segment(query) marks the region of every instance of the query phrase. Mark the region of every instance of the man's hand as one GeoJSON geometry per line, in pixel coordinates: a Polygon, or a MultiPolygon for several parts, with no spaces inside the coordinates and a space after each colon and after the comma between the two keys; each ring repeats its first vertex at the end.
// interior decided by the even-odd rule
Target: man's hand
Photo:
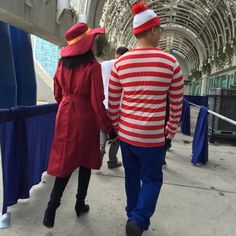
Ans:
{"type": "Polygon", "coordinates": [[[166,126],[165,130],[165,134],[166,138],[172,140],[174,138],[175,134],[171,133],[166,126]]]}

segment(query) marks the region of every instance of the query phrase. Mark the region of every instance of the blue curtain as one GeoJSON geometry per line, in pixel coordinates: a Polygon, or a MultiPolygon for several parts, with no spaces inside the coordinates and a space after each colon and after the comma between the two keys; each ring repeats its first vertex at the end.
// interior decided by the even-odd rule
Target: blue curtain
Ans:
{"type": "Polygon", "coordinates": [[[23,105],[27,106],[36,104],[36,80],[34,68],[34,65],[32,49],[30,35],[27,33],[13,26],[10,26],[10,31],[12,47],[14,62],[15,72],[17,84],[17,105],[23,105]]]}
{"type": "Polygon", "coordinates": [[[0,22],[0,108],[7,108],[15,106],[17,103],[17,88],[15,75],[14,64],[12,53],[11,42],[9,30],[9,26],[7,24],[0,22]]]}
{"type": "Polygon", "coordinates": [[[194,164],[200,163],[205,164],[208,162],[208,109],[202,106],[200,109],[194,134],[192,146],[192,158],[191,162],[194,164]]]}
{"type": "Polygon", "coordinates": [[[190,106],[188,102],[184,100],[183,107],[181,122],[181,132],[186,135],[190,135],[190,106]]]}
{"type": "Polygon", "coordinates": [[[55,116],[57,108],[56,104],[51,105],[35,106],[25,107],[21,106],[8,109],[0,110],[0,140],[2,156],[3,190],[4,194],[2,214],[7,213],[7,207],[16,203],[18,199],[22,199],[29,198],[29,192],[32,186],[40,182],[42,173],[46,170],[50,148],[54,132],[55,116]]]}

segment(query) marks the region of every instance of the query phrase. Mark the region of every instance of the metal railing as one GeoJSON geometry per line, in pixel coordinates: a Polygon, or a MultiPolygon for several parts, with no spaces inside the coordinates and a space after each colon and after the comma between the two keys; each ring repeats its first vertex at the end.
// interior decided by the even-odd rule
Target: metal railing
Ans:
{"type": "MultiPolygon", "coordinates": [[[[208,109],[208,113],[209,113],[219,118],[220,119],[221,119],[232,124],[236,126],[236,121],[224,116],[217,113],[208,109]]],[[[186,100],[184,101],[188,102],[191,106],[192,105],[199,108],[202,107],[198,105],[190,102],[186,100]]]]}

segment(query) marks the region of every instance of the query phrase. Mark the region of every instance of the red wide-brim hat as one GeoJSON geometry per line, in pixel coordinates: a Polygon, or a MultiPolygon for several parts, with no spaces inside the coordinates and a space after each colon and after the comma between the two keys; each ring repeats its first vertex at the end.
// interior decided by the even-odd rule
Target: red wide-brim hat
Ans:
{"type": "Polygon", "coordinates": [[[99,34],[105,34],[105,30],[104,28],[100,28],[92,29],[88,28],[87,24],[83,23],[78,23],[74,25],[65,33],[65,37],[67,41],[67,46],[61,50],[61,56],[64,57],[68,57],[80,55],[84,54],[90,50],[93,44],[95,36],[99,34]]]}

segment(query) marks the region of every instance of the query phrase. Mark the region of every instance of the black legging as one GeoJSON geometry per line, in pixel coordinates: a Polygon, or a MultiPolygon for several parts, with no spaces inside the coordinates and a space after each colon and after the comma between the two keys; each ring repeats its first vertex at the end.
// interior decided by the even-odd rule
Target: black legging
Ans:
{"type": "MultiPolygon", "coordinates": [[[[78,201],[82,204],[84,203],[85,198],[87,194],[88,186],[90,181],[91,173],[91,169],[85,168],[86,167],[81,167],[79,168],[78,179],[78,183],[77,194],[76,196],[78,201]]],[[[60,201],[66,186],[71,176],[70,174],[69,176],[62,178],[56,177],[53,188],[51,193],[50,200],[48,204],[49,207],[56,208],[60,205],[60,201]]]]}

